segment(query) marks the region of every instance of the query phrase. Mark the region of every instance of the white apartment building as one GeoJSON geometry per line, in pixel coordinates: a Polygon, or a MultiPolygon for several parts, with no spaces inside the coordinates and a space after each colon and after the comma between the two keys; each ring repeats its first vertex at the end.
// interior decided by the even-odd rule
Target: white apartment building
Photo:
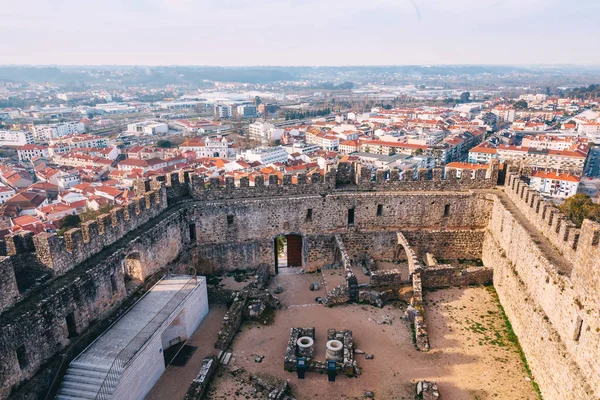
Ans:
{"type": "Polygon", "coordinates": [[[215,105],[215,116],[218,118],[231,118],[232,114],[232,106],[225,104],[219,104],[215,105]]]}
{"type": "Polygon", "coordinates": [[[127,125],[127,133],[132,133],[136,135],[148,135],[167,134],[169,130],[168,124],[154,121],[143,121],[127,125]]]}
{"type": "Polygon", "coordinates": [[[83,123],[79,122],[64,122],[66,123],[52,124],[32,125],[32,132],[34,136],[37,140],[49,140],[55,138],[73,134],[84,133],[85,131],[85,127],[83,123]]]}
{"type": "Polygon", "coordinates": [[[496,115],[499,119],[507,122],[511,122],[511,123],[515,121],[516,113],[515,109],[514,108],[498,106],[492,109],[491,112],[496,115]]]}
{"type": "Polygon", "coordinates": [[[237,115],[240,117],[244,118],[248,118],[255,117],[257,114],[257,107],[253,104],[243,104],[237,106],[237,115]]]}
{"type": "Polygon", "coordinates": [[[0,130],[0,146],[22,146],[34,143],[34,138],[32,133],[28,131],[16,131],[0,130]]]}
{"type": "Polygon", "coordinates": [[[286,151],[289,154],[293,154],[297,153],[301,155],[308,154],[321,150],[320,146],[314,144],[310,144],[299,142],[291,145],[283,146],[283,147],[286,151]]]}
{"type": "Polygon", "coordinates": [[[530,185],[533,189],[552,197],[564,199],[576,194],[579,186],[580,178],[576,176],[568,174],[563,174],[554,172],[535,171],[531,174],[530,185]]]}
{"type": "Polygon", "coordinates": [[[18,147],[17,150],[18,157],[20,162],[28,161],[35,157],[49,158],[50,154],[49,155],[48,147],[39,145],[32,144],[28,144],[23,146],[18,147]]]}
{"type": "Polygon", "coordinates": [[[108,146],[108,139],[100,136],[81,134],[77,135],[72,135],[64,137],[51,140],[49,143],[51,146],[55,145],[63,148],[67,151],[76,148],[103,148],[108,146]]]}
{"type": "Polygon", "coordinates": [[[9,199],[16,194],[15,190],[1,183],[0,184],[0,204],[3,204],[9,199]]]}
{"type": "Polygon", "coordinates": [[[490,164],[492,160],[498,158],[497,149],[485,143],[484,143],[469,150],[468,157],[468,163],[485,164],[490,164]]]}
{"type": "Polygon", "coordinates": [[[259,140],[263,143],[266,144],[273,141],[280,140],[284,132],[284,129],[275,127],[275,125],[261,121],[257,121],[249,125],[249,136],[255,140],[259,140]]]}
{"type": "Polygon", "coordinates": [[[288,161],[288,154],[286,150],[281,146],[275,147],[261,147],[253,149],[250,149],[244,152],[240,156],[249,162],[255,162],[257,161],[264,165],[280,162],[280,163],[284,163],[288,161]]]}
{"type": "Polygon", "coordinates": [[[580,135],[584,135],[594,142],[600,144],[600,122],[585,122],[578,125],[577,131],[580,135]]]}

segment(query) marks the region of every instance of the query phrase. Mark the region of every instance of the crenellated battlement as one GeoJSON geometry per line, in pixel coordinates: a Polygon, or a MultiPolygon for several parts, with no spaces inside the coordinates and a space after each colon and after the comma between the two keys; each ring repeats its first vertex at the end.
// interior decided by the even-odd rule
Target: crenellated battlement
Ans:
{"type": "Polygon", "coordinates": [[[586,219],[581,228],[577,228],[554,204],[543,199],[539,192],[529,188],[526,182],[521,181],[518,174],[509,173],[505,183],[505,192],[512,201],[534,226],[541,233],[558,249],[563,256],[573,264],[575,273],[581,273],[583,268],[588,268],[591,259],[600,260],[600,224],[586,219]]]}
{"type": "Polygon", "coordinates": [[[234,177],[225,177],[224,185],[219,178],[205,178],[197,174],[190,174],[190,189],[194,200],[220,200],[245,198],[268,197],[313,194],[318,194],[326,192],[333,192],[336,187],[336,171],[332,170],[323,176],[319,173],[294,175],[284,174],[281,179],[278,175],[269,175],[265,182],[265,177],[261,175],[255,176],[252,186],[249,177],[240,177],[237,186],[234,177]]]}
{"type": "Polygon", "coordinates": [[[415,175],[407,173],[402,174],[397,170],[376,170],[374,175],[372,169],[367,166],[358,164],[356,167],[355,182],[361,190],[376,190],[380,189],[406,191],[414,191],[424,190],[428,191],[484,189],[491,188],[497,185],[499,170],[498,163],[493,163],[487,169],[463,170],[460,179],[457,175],[457,169],[453,168],[445,168],[437,167],[432,169],[422,168],[418,169],[415,175]]]}
{"type": "Polygon", "coordinates": [[[218,178],[206,178],[193,173],[189,173],[190,188],[193,198],[197,200],[222,200],[231,199],[296,195],[319,194],[344,190],[377,191],[456,191],[476,189],[488,189],[497,185],[498,175],[498,164],[492,164],[488,169],[468,170],[463,171],[461,178],[457,178],[457,169],[447,168],[444,175],[444,168],[424,169],[419,169],[416,175],[410,174],[401,175],[399,170],[378,170],[373,174],[370,167],[357,163],[340,163],[337,169],[333,169],[323,176],[319,173],[294,175],[284,174],[281,178],[276,175],[269,175],[266,179],[261,175],[255,177],[252,186],[249,177],[241,177],[237,183],[233,177],[226,177],[224,183],[218,178]]]}

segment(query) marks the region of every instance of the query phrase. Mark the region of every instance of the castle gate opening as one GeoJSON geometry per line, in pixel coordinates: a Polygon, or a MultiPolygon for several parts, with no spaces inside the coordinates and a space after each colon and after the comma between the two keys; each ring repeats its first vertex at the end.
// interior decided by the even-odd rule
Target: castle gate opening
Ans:
{"type": "Polygon", "coordinates": [[[275,264],[275,270],[276,274],[279,273],[279,268],[296,267],[302,267],[303,245],[302,236],[297,234],[289,234],[287,235],[279,235],[274,240],[275,264]]]}

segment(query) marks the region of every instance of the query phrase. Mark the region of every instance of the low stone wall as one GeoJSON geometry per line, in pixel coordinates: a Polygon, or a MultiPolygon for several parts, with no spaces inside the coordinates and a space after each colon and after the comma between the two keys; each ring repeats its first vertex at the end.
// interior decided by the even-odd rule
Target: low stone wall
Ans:
{"type": "Polygon", "coordinates": [[[370,278],[370,287],[376,288],[382,286],[388,286],[395,287],[400,286],[405,283],[410,281],[410,277],[405,274],[403,280],[403,276],[400,270],[396,269],[391,270],[373,271],[370,278]]]}
{"type": "Polygon", "coordinates": [[[407,311],[409,318],[413,324],[415,339],[415,345],[418,351],[429,351],[430,347],[428,335],[424,318],[424,312],[423,305],[421,273],[417,272],[413,274],[413,297],[411,303],[411,307],[407,311]]]}
{"type": "Polygon", "coordinates": [[[237,293],[233,303],[225,315],[222,327],[218,334],[218,339],[214,346],[217,349],[224,351],[230,346],[242,323],[242,318],[248,297],[248,293],[244,291],[237,293]]]}
{"type": "Polygon", "coordinates": [[[213,377],[218,367],[219,362],[216,356],[210,356],[205,358],[204,359],[199,373],[197,376],[192,382],[183,400],[201,400],[204,396],[213,377]]]}
{"type": "Polygon", "coordinates": [[[484,285],[491,284],[493,280],[493,268],[489,267],[471,267],[462,269],[447,265],[439,265],[437,266],[424,268],[421,273],[422,287],[427,289],[451,287],[461,287],[473,285],[484,285]]]}

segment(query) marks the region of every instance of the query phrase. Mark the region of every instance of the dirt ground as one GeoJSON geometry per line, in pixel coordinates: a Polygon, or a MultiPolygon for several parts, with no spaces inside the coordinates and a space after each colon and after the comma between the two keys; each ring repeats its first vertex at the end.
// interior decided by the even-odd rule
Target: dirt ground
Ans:
{"type": "MultiPolygon", "coordinates": [[[[309,291],[308,286],[319,276],[313,274],[278,276],[270,284],[270,290],[279,284],[284,292],[278,296],[286,308],[276,312],[274,322],[269,325],[244,323],[230,350],[233,354],[228,366],[222,366],[209,391],[208,399],[240,399],[265,398],[265,393],[257,391],[253,386],[239,382],[239,370],[254,374],[269,374],[289,381],[296,399],[362,399],[365,391],[374,391],[376,399],[413,399],[415,382],[424,379],[437,381],[442,398],[454,400],[517,399],[538,399],[514,344],[509,341],[498,303],[487,288],[448,289],[425,293],[425,309],[432,350],[426,354],[415,350],[409,323],[402,318],[406,305],[399,302],[387,305],[382,309],[356,304],[327,308],[314,302],[314,297],[324,295],[323,288],[318,292],[309,291]],[[362,375],[352,378],[338,376],[335,383],[328,382],[326,375],[307,373],[304,380],[297,379],[296,374],[283,371],[283,358],[289,336],[289,329],[295,326],[316,328],[316,359],[324,359],[327,328],[349,329],[353,331],[355,348],[374,355],[374,360],[366,360],[364,355],[355,354],[362,375]],[[381,323],[384,317],[391,318],[391,325],[381,323]],[[264,356],[261,363],[255,361],[257,355],[264,356]]],[[[170,367],[147,399],[180,399],[198,370],[202,358],[215,352],[212,348],[219,327],[214,327],[218,314],[222,317],[224,310],[220,309],[212,310],[193,338],[199,346],[191,361],[184,367],[170,367]]]]}
{"type": "Polygon", "coordinates": [[[145,400],[152,400],[183,399],[184,396],[189,386],[200,370],[204,357],[212,355],[218,355],[218,350],[214,349],[214,344],[217,338],[217,335],[222,325],[223,319],[227,310],[225,305],[218,305],[210,304],[209,308],[209,312],[187,343],[188,345],[198,347],[185,366],[181,367],[170,365],[146,397],[145,400]]]}

